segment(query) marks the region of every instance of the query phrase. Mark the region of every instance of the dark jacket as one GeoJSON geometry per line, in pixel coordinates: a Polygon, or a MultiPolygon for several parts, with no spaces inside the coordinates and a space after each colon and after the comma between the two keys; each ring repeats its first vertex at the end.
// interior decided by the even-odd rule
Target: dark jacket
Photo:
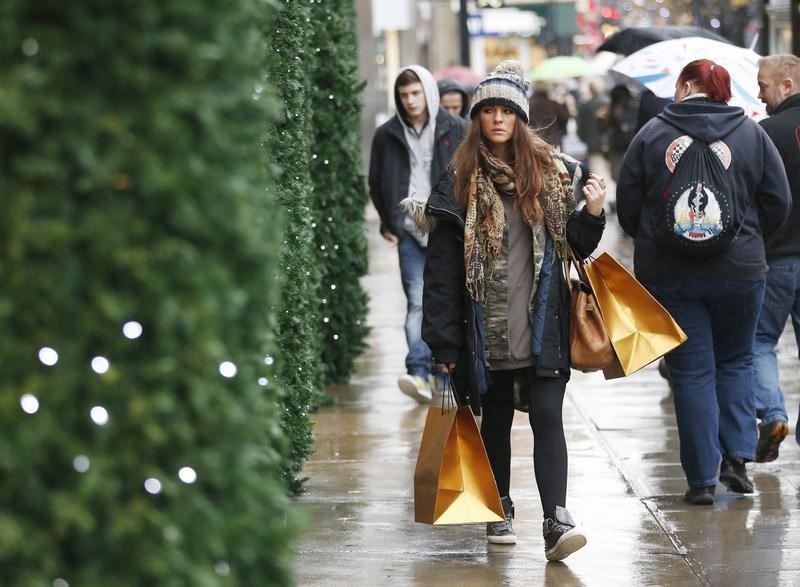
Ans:
{"type": "Polygon", "coordinates": [[[578,136],[586,143],[589,153],[600,153],[603,149],[605,141],[605,137],[601,127],[601,122],[597,114],[608,106],[608,101],[605,97],[593,95],[592,98],[582,103],[578,107],[576,120],[578,136]]]}
{"type": "Polygon", "coordinates": [[[632,96],[626,85],[616,85],[611,91],[608,112],[603,124],[607,137],[608,148],[611,153],[624,154],[631,142],[637,131],[639,102],[632,96]]]}
{"type": "Polygon", "coordinates": [[[702,97],[667,105],[662,113],[647,123],[635,137],[625,155],[617,187],[617,211],[620,224],[624,231],[635,238],[634,264],[636,276],[641,279],[654,280],[666,278],[689,279],[730,279],[759,280],[764,278],[767,270],[763,240],[782,225],[790,207],[790,193],[779,154],[766,133],[753,121],[747,118],[741,108],[710,102],[702,97]],[[690,259],[672,256],[657,246],[654,239],[655,219],[654,210],[661,206],[672,176],[666,164],[667,155],[677,138],[685,135],[695,136],[708,143],[721,139],[730,151],[730,165],[726,173],[738,208],[746,210],[745,221],[736,239],[725,253],[713,259],[690,259]]]}
{"type": "MultiPolygon", "coordinates": [[[[456,363],[455,384],[461,403],[471,403],[474,410],[479,411],[481,393],[485,391],[489,382],[487,363],[483,358],[482,322],[477,314],[480,309],[467,292],[464,259],[464,237],[465,211],[454,200],[452,194],[452,174],[445,174],[427,202],[426,214],[438,221],[430,235],[424,277],[422,338],[430,347],[434,361],[439,364],[456,363]]],[[[554,268],[553,275],[560,278],[550,279],[545,310],[544,329],[542,333],[542,352],[536,358],[536,367],[538,375],[554,377],[569,371],[570,365],[568,337],[569,321],[569,290],[559,266],[554,268]]],[[[594,251],[601,237],[605,224],[605,216],[595,217],[583,210],[572,213],[567,225],[567,236],[574,249],[584,257],[594,251]]],[[[568,164],[568,168],[572,173],[576,165],[568,164]]]]}
{"type": "MultiPolygon", "coordinates": [[[[409,149],[400,120],[396,115],[377,129],[372,144],[369,174],[369,190],[372,201],[381,219],[380,228],[381,232],[388,231],[400,237],[404,233],[403,225],[404,211],[399,205],[400,201],[408,196],[410,169],[409,149]]],[[[442,109],[437,112],[433,156],[431,168],[431,186],[435,184],[451,160],[454,153],[465,133],[467,121],[454,117],[442,109]]]]}
{"type": "Polygon", "coordinates": [[[673,102],[673,99],[659,97],[650,90],[645,88],[639,97],[639,101],[636,132],[637,132],[651,119],[661,113],[667,105],[673,102]]]}
{"type": "Polygon", "coordinates": [[[529,101],[530,126],[535,129],[539,136],[552,146],[561,149],[564,135],[566,134],[568,123],[571,117],[569,111],[566,106],[550,98],[545,90],[536,89],[529,101]]]}
{"type": "Polygon", "coordinates": [[[800,94],[796,94],[786,99],[769,118],[764,119],[760,123],[775,144],[784,164],[793,200],[792,208],[785,225],[771,236],[766,242],[766,255],[768,259],[792,256],[800,256],[800,94]]]}

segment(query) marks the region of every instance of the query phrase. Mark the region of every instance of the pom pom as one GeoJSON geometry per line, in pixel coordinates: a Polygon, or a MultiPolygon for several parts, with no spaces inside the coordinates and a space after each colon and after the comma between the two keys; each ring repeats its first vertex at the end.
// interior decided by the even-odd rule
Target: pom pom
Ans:
{"type": "Polygon", "coordinates": [[[512,59],[501,61],[497,66],[495,72],[498,74],[511,75],[515,75],[524,80],[524,71],[520,62],[512,59]]]}

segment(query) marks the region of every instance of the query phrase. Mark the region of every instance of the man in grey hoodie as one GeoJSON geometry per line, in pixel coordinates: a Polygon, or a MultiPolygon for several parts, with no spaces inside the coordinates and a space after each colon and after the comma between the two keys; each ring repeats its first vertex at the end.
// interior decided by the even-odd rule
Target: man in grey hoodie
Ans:
{"type": "Polygon", "coordinates": [[[431,401],[430,379],[432,363],[429,349],[421,337],[423,274],[428,237],[420,234],[400,202],[408,199],[412,206],[423,207],[435,184],[449,163],[466,130],[467,122],[440,108],[440,100],[436,80],[428,70],[418,65],[411,65],[402,69],[395,82],[394,90],[396,115],[378,128],[373,139],[369,172],[369,187],[371,199],[381,219],[380,231],[385,240],[398,246],[401,279],[407,302],[405,332],[409,351],[405,361],[407,373],[398,378],[398,384],[402,392],[421,402],[431,401]]]}

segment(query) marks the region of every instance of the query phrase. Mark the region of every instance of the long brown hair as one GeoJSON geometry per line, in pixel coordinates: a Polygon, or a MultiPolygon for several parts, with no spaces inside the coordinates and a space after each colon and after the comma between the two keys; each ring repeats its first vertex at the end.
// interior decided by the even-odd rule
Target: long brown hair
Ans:
{"type": "MultiPolygon", "coordinates": [[[[540,221],[543,215],[543,211],[539,201],[539,195],[544,191],[546,175],[557,172],[552,159],[552,147],[542,139],[517,116],[511,143],[512,168],[515,174],[516,195],[515,204],[529,223],[534,224],[540,221]]],[[[453,197],[462,207],[466,207],[472,178],[479,164],[479,146],[483,138],[479,116],[474,116],[466,134],[454,155],[453,160],[455,173],[453,197]]]]}

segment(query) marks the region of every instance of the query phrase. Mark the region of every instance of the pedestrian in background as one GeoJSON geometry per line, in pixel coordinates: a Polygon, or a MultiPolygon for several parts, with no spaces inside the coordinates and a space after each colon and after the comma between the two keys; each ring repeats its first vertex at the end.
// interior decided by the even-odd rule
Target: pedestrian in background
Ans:
{"type": "Polygon", "coordinates": [[[567,130],[568,123],[572,116],[566,105],[551,98],[547,86],[542,82],[538,82],[529,101],[530,125],[545,142],[558,149],[562,149],[562,140],[567,130]]]}
{"type": "Polygon", "coordinates": [[[544,515],[543,532],[546,559],[559,561],[585,545],[586,539],[566,509],[567,451],[562,422],[563,398],[570,373],[569,342],[569,290],[561,266],[570,245],[583,259],[595,249],[604,230],[604,180],[586,177],[584,168],[563,158],[529,127],[528,86],[519,62],[504,61],[476,87],[467,136],[454,156],[453,166],[428,200],[425,219],[431,229],[425,276],[423,336],[430,346],[436,363],[452,374],[459,399],[482,411],[481,433],[502,500],[506,520],[487,525],[487,541],[498,544],[516,544],[513,526],[514,508],[510,493],[511,461],[511,431],[514,414],[514,388],[517,381],[529,404],[529,421],[535,438],[533,455],[535,474],[544,515]],[[586,205],[577,211],[573,184],[582,184],[586,205]]]}
{"type": "MultiPolygon", "coordinates": [[[[761,125],[777,147],[787,173],[793,200],[792,209],[785,226],[766,240],[766,257],[769,268],[766,280],[766,290],[756,332],[755,349],[755,380],[756,410],[760,428],[756,456],[756,462],[770,462],[778,457],[780,444],[788,434],[788,417],[779,381],[778,362],[775,349],[790,315],[800,356],[800,144],[798,138],[800,131],[800,58],[793,55],[775,55],[759,59],[758,83],[760,88],[759,97],[765,104],[769,117],[761,121],[761,125]]],[[[800,443],[800,426],[795,432],[800,443]]]]}
{"type": "Polygon", "coordinates": [[[622,229],[635,238],[634,257],[635,274],[685,331],[689,340],[667,355],[680,441],[680,459],[689,487],[684,497],[689,504],[708,505],[713,504],[718,470],[720,481],[736,493],[752,493],[753,487],[744,465],[755,458],[757,435],[753,386],[753,346],[757,321],[763,298],[767,268],[762,235],[769,237],[781,226],[790,208],[790,193],[780,156],[766,133],[739,108],[726,105],[731,96],[730,77],[725,68],[707,59],[690,62],[681,72],[676,83],[675,101],[643,127],[626,151],[617,188],[617,214],[622,229]],[[670,166],[677,165],[688,144],[697,139],[704,140],[721,159],[736,208],[744,211],[744,221],[730,247],[716,257],[680,256],[659,245],[656,239],[656,218],[662,215],[672,176],[670,166]]]}
{"type": "Polygon", "coordinates": [[[648,88],[644,88],[639,96],[639,104],[638,108],[636,132],[638,132],[649,120],[662,112],[665,106],[673,101],[671,98],[663,98],[658,96],[648,88]]]}
{"type": "Polygon", "coordinates": [[[380,217],[380,234],[390,243],[397,244],[402,285],[407,301],[405,333],[409,350],[405,361],[407,373],[399,377],[398,384],[402,392],[421,402],[431,401],[431,357],[429,348],[421,338],[423,276],[427,246],[427,236],[420,233],[401,205],[402,200],[410,198],[423,207],[433,186],[449,163],[465,132],[466,121],[453,116],[441,108],[436,80],[428,70],[418,65],[412,65],[402,69],[395,82],[394,90],[396,115],[377,129],[372,144],[369,172],[369,188],[371,199],[380,217]]]}
{"type": "Polygon", "coordinates": [[[619,181],[619,173],[621,164],[626,151],[637,131],[639,103],[633,96],[627,86],[619,84],[612,88],[607,112],[604,118],[609,164],[611,176],[614,181],[619,181]]]}
{"type": "Polygon", "coordinates": [[[602,85],[599,81],[595,80],[588,85],[589,97],[578,105],[576,119],[578,136],[586,143],[589,155],[589,165],[591,169],[599,169],[600,165],[592,159],[602,156],[607,147],[601,117],[608,105],[608,99],[605,95],[602,85]]]}
{"type": "Polygon", "coordinates": [[[438,80],[437,84],[440,96],[440,106],[454,116],[466,119],[469,108],[469,101],[467,93],[462,86],[455,81],[450,79],[438,80]]]}

